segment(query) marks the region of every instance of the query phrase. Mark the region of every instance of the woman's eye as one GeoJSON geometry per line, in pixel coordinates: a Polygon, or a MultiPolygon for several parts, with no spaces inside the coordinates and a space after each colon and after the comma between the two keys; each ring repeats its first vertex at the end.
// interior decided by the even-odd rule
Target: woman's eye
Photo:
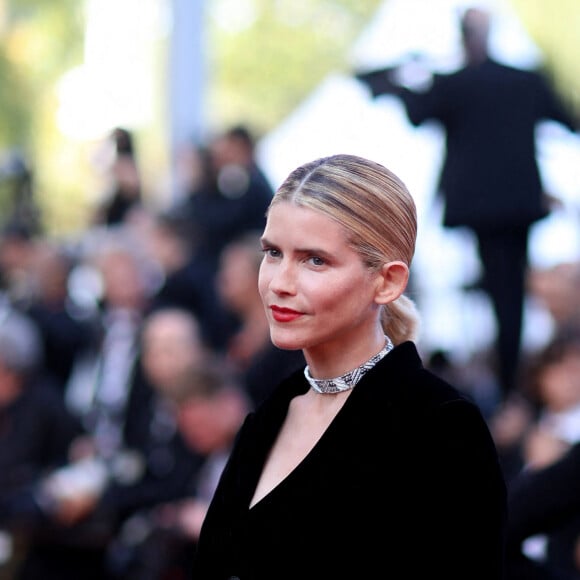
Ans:
{"type": "Polygon", "coordinates": [[[275,258],[279,257],[281,255],[280,251],[274,248],[272,248],[266,247],[268,248],[263,248],[262,251],[263,252],[265,256],[267,256],[275,258]]]}
{"type": "Polygon", "coordinates": [[[324,259],[317,256],[311,256],[309,259],[310,262],[315,266],[321,266],[325,264],[326,263],[324,259]]]}

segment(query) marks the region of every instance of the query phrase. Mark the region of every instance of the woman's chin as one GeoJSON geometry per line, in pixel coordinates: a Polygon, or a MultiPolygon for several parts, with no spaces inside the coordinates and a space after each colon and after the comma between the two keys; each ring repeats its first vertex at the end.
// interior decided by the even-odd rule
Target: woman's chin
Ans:
{"type": "Polygon", "coordinates": [[[275,329],[271,329],[270,335],[271,341],[275,346],[283,350],[299,350],[303,348],[303,342],[297,336],[285,331],[279,331],[275,329]]]}

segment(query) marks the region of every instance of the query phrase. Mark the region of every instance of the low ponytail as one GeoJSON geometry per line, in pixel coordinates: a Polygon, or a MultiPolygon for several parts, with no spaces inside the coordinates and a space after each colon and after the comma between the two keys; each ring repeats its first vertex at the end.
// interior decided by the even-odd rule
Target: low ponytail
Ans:
{"type": "Polygon", "coordinates": [[[420,325],[420,315],[414,301],[405,295],[401,295],[398,299],[384,306],[381,319],[382,325],[385,333],[392,341],[395,346],[407,340],[415,341],[418,337],[420,325]]]}

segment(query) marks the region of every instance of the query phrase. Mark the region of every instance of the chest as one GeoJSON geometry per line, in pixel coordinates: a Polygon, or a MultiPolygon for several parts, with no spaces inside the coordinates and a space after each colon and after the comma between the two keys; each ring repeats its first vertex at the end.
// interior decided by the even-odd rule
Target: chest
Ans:
{"type": "Polygon", "coordinates": [[[285,419],[266,459],[251,502],[251,506],[255,505],[291,474],[308,456],[332,424],[345,402],[348,394],[340,395],[324,401],[316,400],[321,396],[309,393],[303,397],[298,397],[291,404],[285,419]]]}

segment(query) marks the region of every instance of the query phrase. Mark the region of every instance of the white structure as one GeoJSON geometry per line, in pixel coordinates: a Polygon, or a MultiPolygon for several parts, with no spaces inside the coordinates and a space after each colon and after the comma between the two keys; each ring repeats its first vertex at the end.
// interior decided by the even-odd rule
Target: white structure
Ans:
{"type": "MultiPolygon", "coordinates": [[[[258,150],[260,161],[276,187],[295,166],[320,156],[341,152],[359,154],[383,163],[402,177],[417,201],[420,230],[414,267],[412,292],[423,314],[423,348],[447,348],[459,357],[467,357],[492,341],[495,329],[490,306],[483,294],[462,292],[461,286],[477,278],[479,265],[472,238],[466,230],[444,230],[441,226],[441,208],[433,201],[443,146],[442,134],[436,125],[415,128],[411,126],[399,101],[389,96],[373,99],[367,88],[351,76],[335,73],[325,78],[311,95],[279,126],[260,142],[258,150]]],[[[419,53],[431,69],[440,72],[453,69],[461,64],[461,49],[457,29],[458,15],[469,3],[457,0],[387,0],[351,51],[351,70],[369,70],[393,64],[413,53],[419,53]]],[[[564,208],[535,227],[531,239],[531,260],[534,265],[545,266],[580,256],[579,216],[580,190],[580,139],[547,124],[538,135],[540,162],[548,191],[565,201],[564,208]]],[[[540,54],[505,1],[483,2],[494,14],[490,48],[497,60],[526,68],[540,63],[540,54]]],[[[526,314],[523,343],[533,346],[549,333],[549,321],[543,312],[530,305],[526,314]]]]}

